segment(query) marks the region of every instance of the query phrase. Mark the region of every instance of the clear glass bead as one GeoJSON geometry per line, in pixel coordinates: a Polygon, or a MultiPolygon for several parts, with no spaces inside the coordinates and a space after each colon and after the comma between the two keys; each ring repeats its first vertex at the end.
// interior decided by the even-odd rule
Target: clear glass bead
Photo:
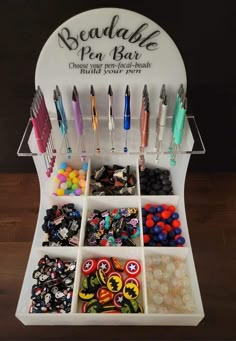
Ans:
{"type": "Polygon", "coordinates": [[[171,260],[169,256],[165,255],[163,255],[162,254],[161,259],[162,264],[168,264],[170,261],[171,260]]]}
{"type": "Polygon", "coordinates": [[[163,300],[163,299],[162,295],[161,295],[157,293],[156,292],[153,296],[153,302],[158,305],[162,304],[163,300]]]}
{"type": "Polygon", "coordinates": [[[163,285],[162,283],[159,287],[159,290],[161,294],[167,294],[169,290],[168,287],[168,285],[163,283],[163,285]]]}
{"type": "Polygon", "coordinates": [[[176,268],[173,262],[169,263],[166,265],[166,271],[170,273],[171,273],[175,272],[176,268]]]}
{"type": "Polygon", "coordinates": [[[163,275],[162,271],[159,269],[155,269],[153,274],[154,276],[154,278],[159,279],[161,279],[163,275]]]}

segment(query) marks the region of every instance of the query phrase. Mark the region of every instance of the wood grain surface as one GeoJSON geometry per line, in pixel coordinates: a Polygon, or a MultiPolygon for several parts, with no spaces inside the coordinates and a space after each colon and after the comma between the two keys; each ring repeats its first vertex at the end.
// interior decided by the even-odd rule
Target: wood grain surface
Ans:
{"type": "Polygon", "coordinates": [[[1,277],[0,288],[1,309],[0,314],[0,340],[69,340],[73,339],[86,340],[186,340],[236,340],[236,307],[235,282],[236,258],[235,254],[236,234],[235,218],[236,214],[236,174],[228,173],[209,174],[205,173],[188,173],[185,188],[186,209],[189,229],[194,258],[206,317],[197,327],[150,327],[128,326],[124,327],[90,326],[78,327],[74,326],[48,327],[26,327],[16,319],[15,312],[28,259],[37,218],[39,199],[39,186],[36,174],[1,174],[0,191],[0,250],[1,262],[0,273],[1,277]]]}

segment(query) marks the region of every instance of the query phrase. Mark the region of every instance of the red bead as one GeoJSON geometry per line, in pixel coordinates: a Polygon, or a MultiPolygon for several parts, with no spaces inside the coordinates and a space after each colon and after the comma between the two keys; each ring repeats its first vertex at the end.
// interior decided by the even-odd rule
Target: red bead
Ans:
{"type": "Polygon", "coordinates": [[[145,210],[148,211],[149,211],[149,210],[151,206],[151,204],[146,204],[144,207],[145,210]]]}
{"type": "Polygon", "coordinates": [[[145,234],[144,233],[143,238],[144,244],[148,244],[149,243],[151,239],[149,235],[145,234]]]}
{"type": "Polygon", "coordinates": [[[145,225],[149,228],[153,227],[154,225],[154,221],[150,219],[147,219],[145,225]]]}
{"type": "Polygon", "coordinates": [[[175,228],[180,226],[181,225],[180,221],[176,219],[177,220],[173,220],[172,223],[172,227],[174,227],[175,228]]]}
{"type": "Polygon", "coordinates": [[[160,205],[162,206],[164,210],[168,210],[168,205],[164,204],[160,205]]]}
{"type": "Polygon", "coordinates": [[[153,219],[153,214],[148,214],[146,218],[149,219],[153,219]]]}
{"type": "Polygon", "coordinates": [[[106,239],[102,239],[100,242],[100,246],[106,246],[107,244],[107,240],[106,239]]]}
{"type": "Polygon", "coordinates": [[[170,232],[172,229],[170,225],[169,224],[165,224],[165,229],[164,227],[165,231],[170,232]]]}
{"type": "Polygon", "coordinates": [[[164,222],[160,221],[159,222],[158,221],[156,225],[161,227],[163,229],[165,225],[164,222]]]}
{"type": "Polygon", "coordinates": [[[169,211],[166,210],[161,213],[161,217],[164,219],[168,219],[171,215],[172,213],[169,211]]]}
{"type": "Polygon", "coordinates": [[[181,237],[181,235],[177,235],[173,238],[176,240],[180,237],[181,237]]]}
{"type": "Polygon", "coordinates": [[[176,207],[172,205],[168,207],[168,210],[172,212],[172,213],[176,212],[176,207]]]}

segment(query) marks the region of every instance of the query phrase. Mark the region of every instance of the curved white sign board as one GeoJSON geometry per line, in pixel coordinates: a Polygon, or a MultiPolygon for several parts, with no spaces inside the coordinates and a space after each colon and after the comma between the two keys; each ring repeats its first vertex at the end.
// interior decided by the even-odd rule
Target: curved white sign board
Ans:
{"type": "Polygon", "coordinates": [[[62,92],[65,109],[68,118],[73,118],[71,104],[71,95],[73,86],[76,85],[80,94],[81,106],[84,117],[90,116],[90,103],[89,96],[91,83],[93,84],[97,98],[98,112],[102,116],[107,114],[107,91],[110,83],[112,86],[114,97],[114,113],[118,116],[122,116],[124,107],[124,94],[127,83],[131,90],[131,108],[133,116],[139,116],[141,104],[141,95],[144,84],[148,85],[151,113],[156,114],[158,106],[158,98],[162,84],[165,83],[171,101],[168,115],[172,113],[176,93],[181,83],[186,87],[186,71],[181,55],[174,42],[161,27],[146,17],[131,11],[115,8],[99,8],[76,15],[57,28],[49,38],[42,50],[37,63],[35,83],[41,86],[51,115],[55,114],[55,108],[53,100],[53,90],[58,84],[62,92]]]}

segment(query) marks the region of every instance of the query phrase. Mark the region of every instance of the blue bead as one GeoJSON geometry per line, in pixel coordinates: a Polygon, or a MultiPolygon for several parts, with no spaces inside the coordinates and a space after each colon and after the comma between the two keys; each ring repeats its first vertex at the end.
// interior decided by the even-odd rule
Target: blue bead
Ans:
{"type": "Polygon", "coordinates": [[[143,217],[147,216],[148,212],[143,208],[142,209],[142,216],[145,216],[143,217]]]}
{"type": "Polygon", "coordinates": [[[158,236],[160,241],[166,240],[167,239],[167,235],[163,233],[160,233],[159,236],[158,236]]]}
{"type": "Polygon", "coordinates": [[[168,238],[170,239],[174,239],[175,235],[174,231],[170,231],[169,233],[168,231],[168,238]]]}
{"type": "Polygon", "coordinates": [[[185,238],[183,237],[179,237],[176,241],[178,244],[183,245],[185,242],[185,238]]]}
{"type": "Polygon", "coordinates": [[[158,241],[159,243],[159,236],[157,235],[153,235],[152,239],[157,243],[158,241]]]}
{"type": "Polygon", "coordinates": [[[148,245],[151,246],[156,246],[156,242],[152,240],[151,240],[148,245]]]}
{"type": "Polygon", "coordinates": [[[143,227],[146,223],[146,218],[144,218],[142,219],[143,225],[143,227]]]}
{"type": "Polygon", "coordinates": [[[159,226],[154,226],[152,229],[153,234],[156,234],[154,235],[161,233],[162,231],[161,227],[159,226]]]}
{"type": "Polygon", "coordinates": [[[162,211],[164,210],[162,206],[159,205],[156,210],[158,213],[164,212],[162,211]]]}
{"type": "Polygon", "coordinates": [[[174,212],[171,216],[172,220],[173,218],[174,220],[179,218],[179,214],[176,212],[174,212]]]}
{"type": "Polygon", "coordinates": [[[182,230],[180,228],[176,228],[172,231],[174,231],[176,235],[178,235],[182,233],[182,230]]]}
{"type": "Polygon", "coordinates": [[[169,246],[175,247],[176,245],[176,244],[175,240],[169,240],[168,244],[169,242],[169,246]]]}
{"type": "Polygon", "coordinates": [[[66,162],[62,162],[59,167],[59,169],[61,169],[65,170],[67,167],[67,163],[66,162]]]}
{"type": "Polygon", "coordinates": [[[85,172],[86,171],[88,170],[88,163],[83,163],[82,168],[85,172]]]}
{"type": "Polygon", "coordinates": [[[152,206],[151,206],[149,210],[150,213],[154,214],[156,212],[156,208],[152,206]]]}
{"type": "Polygon", "coordinates": [[[155,222],[159,222],[160,221],[160,217],[158,216],[153,216],[153,221],[155,222]]]}
{"type": "Polygon", "coordinates": [[[143,226],[143,232],[144,234],[148,234],[149,232],[149,228],[147,226],[143,226]]]}
{"type": "Polygon", "coordinates": [[[173,220],[172,218],[168,218],[167,221],[168,224],[172,224],[173,220]]]}

